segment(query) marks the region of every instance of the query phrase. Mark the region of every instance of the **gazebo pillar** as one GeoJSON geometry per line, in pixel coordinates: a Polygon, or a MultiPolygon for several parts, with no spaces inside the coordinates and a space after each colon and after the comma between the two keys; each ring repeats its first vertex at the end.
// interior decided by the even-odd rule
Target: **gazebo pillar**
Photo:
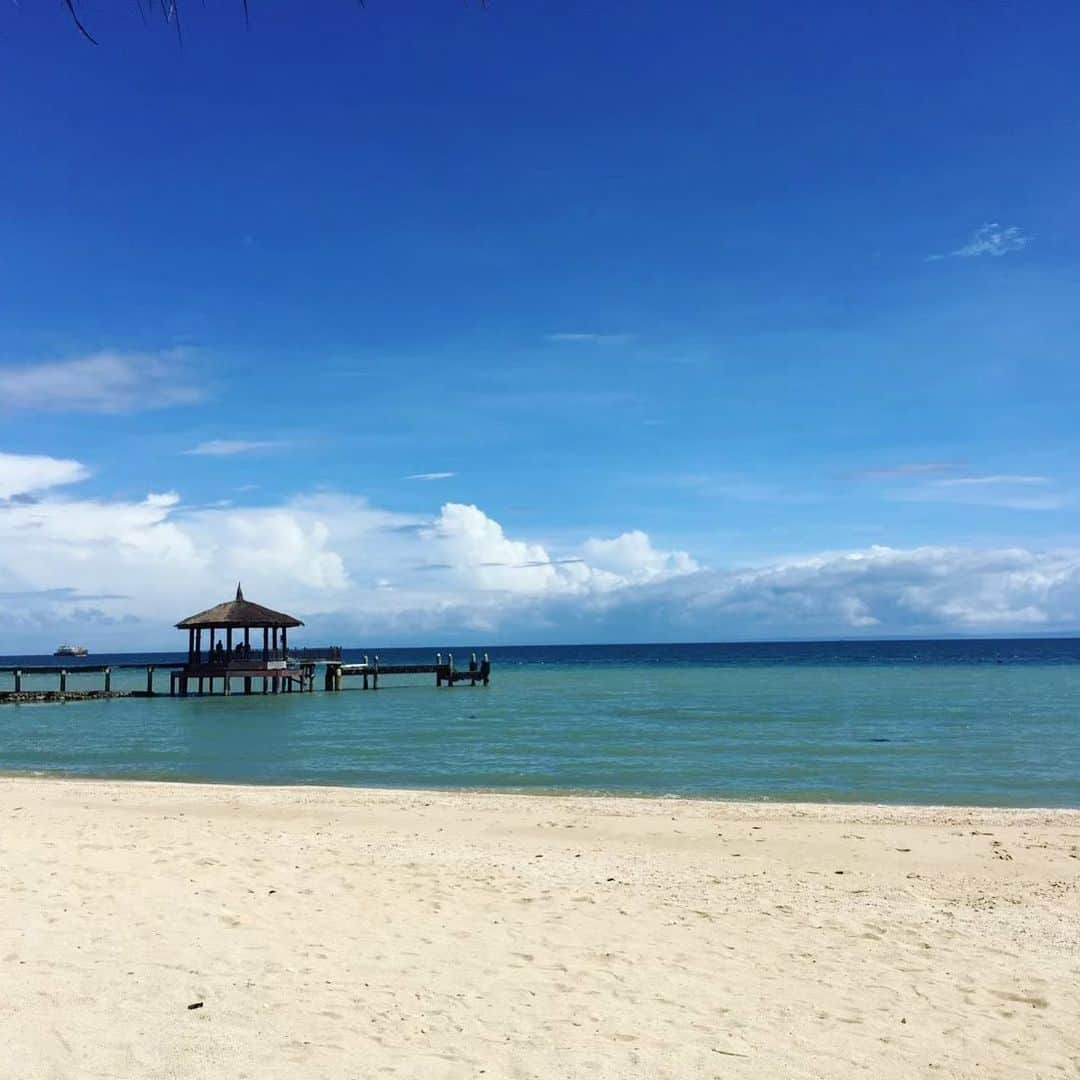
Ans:
{"type": "Polygon", "coordinates": [[[188,664],[190,665],[194,663],[195,639],[195,631],[192,627],[189,631],[188,664]]]}
{"type": "Polygon", "coordinates": [[[262,657],[264,664],[268,661],[268,628],[264,626],[263,629],[263,638],[262,657]]]}
{"type": "Polygon", "coordinates": [[[196,661],[201,664],[201,628],[197,628],[195,631],[195,641],[196,661]]]}

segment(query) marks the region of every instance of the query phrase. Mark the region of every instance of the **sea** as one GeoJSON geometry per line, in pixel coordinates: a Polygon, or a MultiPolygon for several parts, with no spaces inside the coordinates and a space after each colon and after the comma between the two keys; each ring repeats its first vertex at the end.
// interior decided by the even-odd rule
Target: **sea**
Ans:
{"type": "MultiPolygon", "coordinates": [[[[118,699],[31,705],[0,704],[0,773],[235,783],[636,795],[721,799],[1080,808],[1080,639],[1027,639],[490,647],[492,684],[436,689],[433,675],[383,677],[378,690],[363,692],[354,678],[343,692],[310,694],[118,699]]],[[[170,653],[69,658],[69,688],[100,688],[102,675],[78,675],[79,663],[166,663],[183,659],[170,653]]],[[[377,652],[383,664],[434,662],[434,650],[386,649],[377,652]]],[[[145,687],[144,671],[114,672],[113,689],[145,687]]],[[[57,664],[53,657],[0,657],[0,664],[57,664]]],[[[24,688],[56,688],[54,675],[24,679],[24,688]]],[[[452,649],[460,669],[475,647],[452,649]]],[[[168,690],[168,673],[157,672],[158,689],[168,690]]],[[[12,676],[0,673],[0,690],[12,688],[12,676]]],[[[360,661],[362,652],[345,650],[345,660],[360,661]]]]}

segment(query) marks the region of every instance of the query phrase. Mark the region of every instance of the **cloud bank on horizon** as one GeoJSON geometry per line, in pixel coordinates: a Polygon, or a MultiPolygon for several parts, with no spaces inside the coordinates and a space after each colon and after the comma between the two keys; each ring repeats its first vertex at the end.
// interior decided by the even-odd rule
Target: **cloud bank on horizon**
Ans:
{"type": "Polygon", "coordinates": [[[226,596],[239,579],[250,597],[303,617],[310,641],[337,640],[350,644],[437,643],[466,636],[486,642],[624,640],[708,640],[787,636],[838,636],[1051,631],[1075,625],[1080,607],[1080,550],[927,546],[904,550],[883,546],[815,553],[743,567],[705,567],[687,551],[659,549],[643,530],[587,539],[575,547],[556,550],[540,540],[512,537],[478,506],[448,501],[432,514],[401,513],[373,506],[363,497],[331,492],[298,495],[276,505],[187,507],[175,493],[155,493],[138,500],[87,498],[70,488],[89,473],[79,462],[0,454],[0,595],[4,609],[0,652],[44,649],[75,631],[101,650],[176,647],[171,623],[226,596]]]}

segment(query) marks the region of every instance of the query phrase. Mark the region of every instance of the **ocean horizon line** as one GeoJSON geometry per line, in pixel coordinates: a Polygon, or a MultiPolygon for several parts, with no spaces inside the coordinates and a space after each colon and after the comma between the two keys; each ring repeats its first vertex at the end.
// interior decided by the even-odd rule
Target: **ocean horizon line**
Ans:
{"type": "MultiPolygon", "coordinates": [[[[503,643],[480,639],[465,643],[349,645],[329,643],[347,652],[374,654],[381,651],[436,652],[459,651],[464,654],[474,651],[493,650],[695,648],[731,648],[745,646],[802,645],[806,646],[945,643],[1056,642],[1080,641],[1080,630],[1065,632],[988,634],[894,635],[867,637],[795,637],[683,640],[528,642],[503,643]]],[[[183,648],[103,649],[90,654],[94,656],[187,656],[183,648]]],[[[0,652],[0,660],[17,660],[55,655],[53,650],[37,652],[0,652]]],[[[294,650],[330,647],[325,645],[298,644],[294,650]]]]}

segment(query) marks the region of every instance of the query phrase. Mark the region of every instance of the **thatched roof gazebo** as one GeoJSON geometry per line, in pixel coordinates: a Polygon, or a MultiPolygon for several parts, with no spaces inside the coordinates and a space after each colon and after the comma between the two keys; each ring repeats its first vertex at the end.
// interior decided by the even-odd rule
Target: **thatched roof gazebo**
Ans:
{"type": "Polygon", "coordinates": [[[302,688],[303,669],[289,667],[287,629],[304,626],[303,622],[292,616],[246,600],[238,583],[235,599],[227,601],[178,622],[176,628],[189,631],[188,662],[180,675],[182,695],[187,692],[187,679],[197,677],[201,693],[204,679],[209,678],[212,693],[214,677],[222,677],[223,693],[230,694],[230,676],[243,676],[245,693],[250,693],[252,676],[262,676],[265,693],[268,678],[272,679],[275,693],[283,680],[286,689],[291,689],[293,679],[299,680],[302,688]],[[262,645],[252,648],[251,631],[262,629],[262,645]],[[208,647],[204,654],[202,633],[208,630],[208,647]]]}
{"type": "Polygon", "coordinates": [[[302,621],[291,616],[249,601],[244,598],[241,585],[238,583],[235,599],[217,605],[207,610],[187,618],[176,624],[179,629],[279,628],[284,630],[305,625],[302,621]]]}

